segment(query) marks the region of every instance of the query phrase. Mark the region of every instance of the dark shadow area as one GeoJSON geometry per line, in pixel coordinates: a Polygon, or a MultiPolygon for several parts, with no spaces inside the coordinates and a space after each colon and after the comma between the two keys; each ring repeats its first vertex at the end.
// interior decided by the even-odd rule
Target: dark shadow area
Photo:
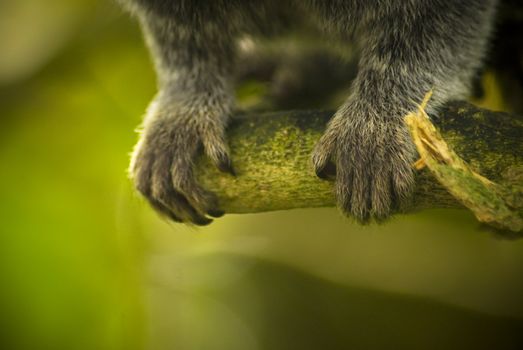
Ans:
{"type": "Polygon", "coordinates": [[[216,288],[209,286],[203,293],[210,298],[226,305],[254,332],[262,349],[301,349],[490,349],[521,349],[523,345],[523,320],[491,316],[426,299],[357,288],[333,283],[287,266],[251,258],[226,255],[215,255],[198,261],[198,265],[217,266],[225,264],[249,266],[242,275],[229,284],[216,288]]]}

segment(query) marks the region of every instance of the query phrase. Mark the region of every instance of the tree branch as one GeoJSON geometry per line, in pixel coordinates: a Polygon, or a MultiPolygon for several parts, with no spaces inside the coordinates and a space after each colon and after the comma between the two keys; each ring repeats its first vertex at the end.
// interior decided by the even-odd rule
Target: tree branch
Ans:
{"type": "MultiPolygon", "coordinates": [[[[412,112],[405,116],[405,121],[409,128],[410,133],[421,158],[415,164],[415,169],[429,168],[432,174],[437,180],[456,199],[474,213],[479,221],[501,230],[513,232],[523,232],[523,190],[521,182],[517,183],[508,183],[498,184],[475,172],[447,143],[433,124],[424,109],[433,92],[429,92],[416,112],[412,112]]],[[[513,176],[514,172],[512,166],[507,173],[508,177],[513,176]]]]}
{"type": "MultiPolygon", "coordinates": [[[[313,172],[310,161],[310,154],[315,143],[321,135],[332,113],[327,111],[291,111],[261,114],[238,115],[231,124],[228,133],[234,166],[238,177],[222,174],[202,158],[199,162],[197,172],[203,185],[217,194],[222,208],[229,213],[250,213],[297,208],[335,206],[335,201],[332,190],[332,183],[318,179],[313,172]]],[[[444,138],[461,158],[465,160],[476,172],[501,185],[513,188],[523,186],[523,118],[505,113],[488,111],[464,102],[452,102],[445,107],[434,122],[444,138]]],[[[410,212],[430,208],[453,208],[462,206],[434,178],[427,168],[418,172],[414,196],[401,211],[410,212]]]]}

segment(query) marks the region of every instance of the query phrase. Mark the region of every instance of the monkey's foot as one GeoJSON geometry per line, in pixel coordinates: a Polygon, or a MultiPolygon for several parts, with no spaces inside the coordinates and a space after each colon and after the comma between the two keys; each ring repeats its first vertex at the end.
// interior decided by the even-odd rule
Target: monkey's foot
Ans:
{"type": "Polygon", "coordinates": [[[202,188],[195,179],[193,171],[193,163],[200,147],[203,146],[204,152],[220,170],[234,174],[229,156],[228,148],[224,136],[224,123],[220,120],[211,116],[207,119],[195,117],[182,108],[174,110],[171,108],[163,109],[153,103],[149,113],[150,120],[146,120],[143,132],[133,154],[130,171],[136,187],[139,191],[159,213],[177,222],[184,222],[199,225],[206,225],[212,222],[211,217],[220,217],[225,213],[219,209],[217,199],[214,194],[202,188]]]}
{"type": "Polygon", "coordinates": [[[353,104],[341,108],[330,122],[325,133],[315,147],[312,157],[313,166],[318,176],[327,179],[335,176],[335,193],[339,208],[346,214],[351,216],[361,223],[367,223],[372,219],[380,221],[388,217],[393,209],[397,209],[405,199],[409,197],[414,181],[412,165],[415,153],[407,128],[402,120],[384,120],[375,115],[361,112],[361,108],[353,104]]]}

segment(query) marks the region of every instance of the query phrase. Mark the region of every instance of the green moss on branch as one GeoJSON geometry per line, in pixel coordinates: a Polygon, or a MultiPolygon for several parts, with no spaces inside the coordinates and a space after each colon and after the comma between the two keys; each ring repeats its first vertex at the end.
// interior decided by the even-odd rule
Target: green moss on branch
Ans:
{"type": "MultiPolygon", "coordinates": [[[[232,122],[228,132],[233,161],[238,177],[222,174],[203,159],[199,162],[197,171],[204,186],[217,194],[223,209],[230,213],[250,213],[297,208],[335,206],[335,201],[332,191],[332,183],[318,179],[313,172],[310,161],[311,150],[323,131],[333,112],[323,111],[290,111],[264,114],[239,115],[232,122]]],[[[446,106],[435,123],[444,138],[462,159],[468,162],[476,172],[501,185],[506,185],[514,189],[518,198],[523,176],[523,122],[522,117],[481,109],[464,102],[455,102],[446,106]]],[[[428,169],[423,169],[418,174],[415,194],[403,211],[408,212],[430,208],[445,208],[462,206],[434,178],[428,169]]]]}

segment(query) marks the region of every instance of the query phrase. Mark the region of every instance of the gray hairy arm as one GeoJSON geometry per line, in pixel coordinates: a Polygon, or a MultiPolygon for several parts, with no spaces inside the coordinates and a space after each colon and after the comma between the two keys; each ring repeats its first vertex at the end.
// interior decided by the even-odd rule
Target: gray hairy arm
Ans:
{"type": "Polygon", "coordinates": [[[195,156],[201,148],[216,167],[223,171],[233,172],[225,136],[225,128],[233,107],[233,97],[230,73],[234,58],[232,41],[227,30],[218,30],[218,22],[188,13],[162,13],[153,5],[137,11],[146,41],[151,50],[158,76],[159,92],[151,104],[145,116],[139,141],[134,150],[131,162],[130,173],[138,190],[158,212],[175,221],[204,225],[213,221],[207,216],[216,217],[223,215],[215,196],[201,187],[196,180],[193,165],[195,156]]]}
{"type": "MultiPolygon", "coordinates": [[[[416,153],[402,117],[416,106],[430,89],[435,92],[428,107],[428,113],[435,113],[441,105],[450,99],[460,98],[468,95],[471,79],[481,64],[490,30],[494,1],[470,0],[461,1],[392,1],[382,6],[369,6],[360,15],[360,23],[355,30],[361,53],[357,76],[352,86],[352,93],[338,110],[313,152],[313,161],[318,176],[326,178],[335,176],[335,190],[339,207],[346,213],[363,222],[373,219],[380,220],[401,207],[411,195],[414,184],[413,172],[410,164],[415,159],[416,153]],[[332,168],[336,169],[335,175],[327,173],[332,168]]],[[[333,22],[329,30],[336,31],[345,30],[343,23],[333,22]]]]}

